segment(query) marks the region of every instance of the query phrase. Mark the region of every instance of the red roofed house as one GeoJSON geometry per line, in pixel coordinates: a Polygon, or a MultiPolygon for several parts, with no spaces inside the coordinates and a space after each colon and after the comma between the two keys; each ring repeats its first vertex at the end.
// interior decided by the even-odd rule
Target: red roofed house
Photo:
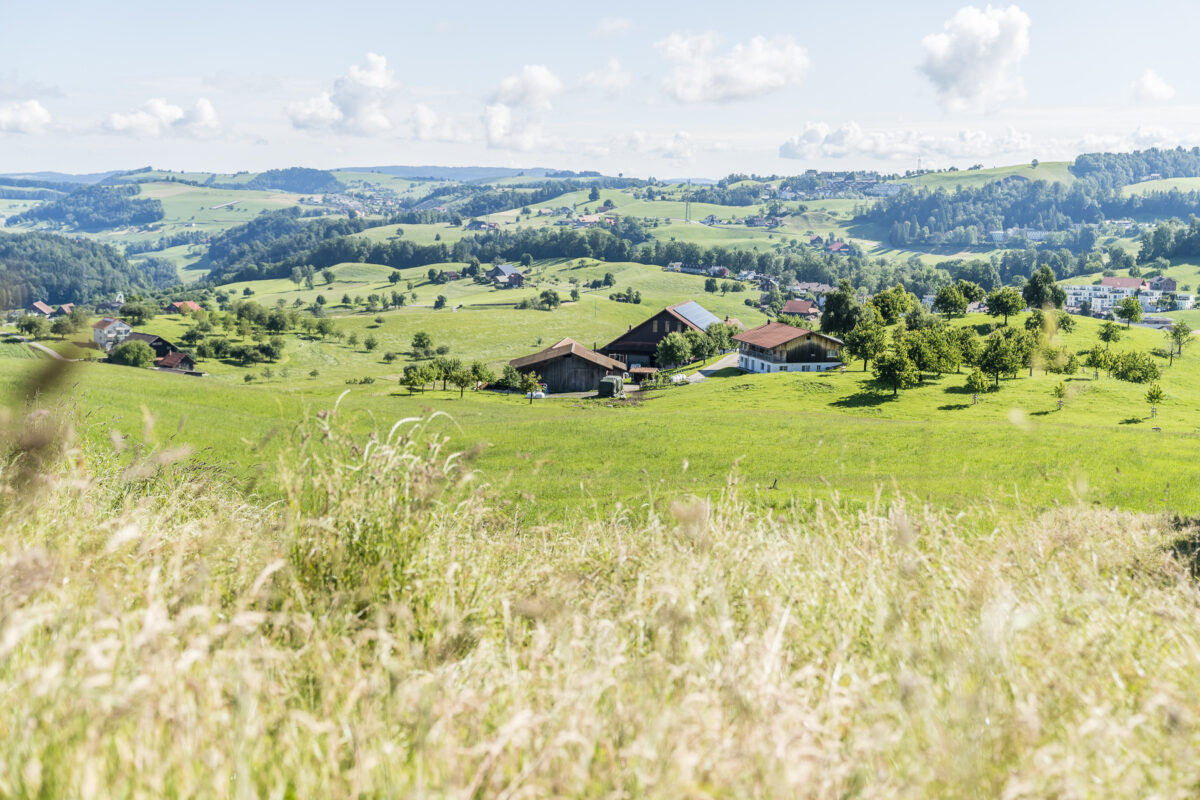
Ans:
{"type": "Polygon", "coordinates": [[[58,307],[58,309],[51,315],[57,317],[67,316],[71,314],[75,307],[75,304],[71,303],[67,303],[58,307]]]}
{"type": "Polygon", "coordinates": [[[844,343],[839,339],[816,332],[773,321],[732,337],[739,345],[739,367],[746,371],[760,373],[785,372],[819,372],[842,366],[841,351],[844,343]]]}
{"type": "Polygon", "coordinates": [[[93,324],[93,341],[99,349],[107,353],[119,344],[123,342],[132,334],[133,330],[131,326],[122,320],[113,318],[104,318],[93,324]]]}
{"type": "Polygon", "coordinates": [[[1144,279],[1135,277],[1104,277],[1101,282],[1100,286],[1139,290],[1143,290],[1148,288],[1148,284],[1144,279]]]}
{"type": "Polygon", "coordinates": [[[171,302],[165,309],[168,313],[177,313],[186,314],[201,310],[201,306],[195,302],[190,300],[171,302]]]}
{"type": "Polygon", "coordinates": [[[597,391],[601,378],[612,375],[621,376],[627,371],[624,363],[587,349],[570,338],[565,338],[539,353],[509,361],[511,365],[520,373],[536,372],[546,385],[549,392],[553,393],[597,391]]]}
{"type": "Polygon", "coordinates": [[[849,247],[847,243],[840,241],[832,241],[827,245],[826,250],[831,253],[849,253],[849,247]]]}
{"type": "Polygon", "coordinates": [[[50,317],[54,311],[54,308],[41,301],[35,301],[31,305],[29,313],[35,315],[40,315],[44,317],[50,317]]]}
{"type": "Polygon", "coordinates": [[[820,315],[820,308],[814,303],[808,300],[798,299],[787,300],[780,313],[811,318],[820,315]]]}

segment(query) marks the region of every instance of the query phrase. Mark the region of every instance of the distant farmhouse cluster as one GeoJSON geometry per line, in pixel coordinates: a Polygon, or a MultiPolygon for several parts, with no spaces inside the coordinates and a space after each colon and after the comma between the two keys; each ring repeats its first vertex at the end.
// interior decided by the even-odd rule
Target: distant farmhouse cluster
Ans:
{"type": "MultiPolygon", "coordinates": [[[[689,300],[663,309],[596,351],[590,350],[568,337],[537,353],[510,361],[511,367],[524,374],[537,372],[551,393],[589,392],[597,390],[603,379],[615,376],[640,381],[668,366],[656,362],[659,344],[672,333],[707,332],[711,326],[722,322],[742,327],[736,320],[721,319],[696,302],[689,300]]],[[[842,340],[780,322],[772,321],[732,337],[739,350],[738,366],[748,372],[818,372],[841,367],[842,340]]]]}

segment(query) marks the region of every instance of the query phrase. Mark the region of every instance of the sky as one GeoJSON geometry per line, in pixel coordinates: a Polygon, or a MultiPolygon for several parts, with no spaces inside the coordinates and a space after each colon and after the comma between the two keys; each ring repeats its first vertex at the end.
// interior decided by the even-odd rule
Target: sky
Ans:
{"type": "Polygon", "coordinates": [[[389,165],[547,167],[661,178],[718,177],[734,172],[793,175],[810,168],[904,170],[1062,160],[1083,152],[1200,144],[1200,89],[1188,78],[1200,72],[1193,32],[1200,29],[1200,3],[1033,0],[1016,4],[850,0],[839,2],[612,2],[601,4],[413,3],[361,1],[343,4],[249,0],[18,3],[0,0],[0,172],[54,171],[79,173],[142,167],[221,172],[302,166],[324,168],[389,165]]]}

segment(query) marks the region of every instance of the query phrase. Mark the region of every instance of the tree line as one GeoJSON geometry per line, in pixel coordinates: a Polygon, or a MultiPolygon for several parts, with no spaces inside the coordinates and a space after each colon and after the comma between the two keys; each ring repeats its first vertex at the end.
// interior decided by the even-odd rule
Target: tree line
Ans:
{"type": "Polygon", "coordinates": [[[109,228],[149,224],[164,218],[163,204],[157,199],[137,198],[140,186],[113,186],[93,185],[79,188],[62,198],[32,208],[7,220],[8,225],[40,221],[57,222],[83,231],[94,231],[109,228]]]}

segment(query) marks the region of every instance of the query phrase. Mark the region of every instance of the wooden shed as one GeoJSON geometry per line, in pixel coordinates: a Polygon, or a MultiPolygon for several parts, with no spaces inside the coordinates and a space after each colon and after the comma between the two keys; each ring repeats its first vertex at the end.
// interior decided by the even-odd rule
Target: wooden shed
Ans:
{"type": "Polygon", "coordinates": [[[624,363],[600,354],[584,347],[570,338],[565,338],[546,349],[532,355],[512,360],[510,364],[521,373],[536,372],[547,386],[549,393],[589,392],[598,390],[600,379],[611,375],[622,376],[627,368],[624,363]]]}

